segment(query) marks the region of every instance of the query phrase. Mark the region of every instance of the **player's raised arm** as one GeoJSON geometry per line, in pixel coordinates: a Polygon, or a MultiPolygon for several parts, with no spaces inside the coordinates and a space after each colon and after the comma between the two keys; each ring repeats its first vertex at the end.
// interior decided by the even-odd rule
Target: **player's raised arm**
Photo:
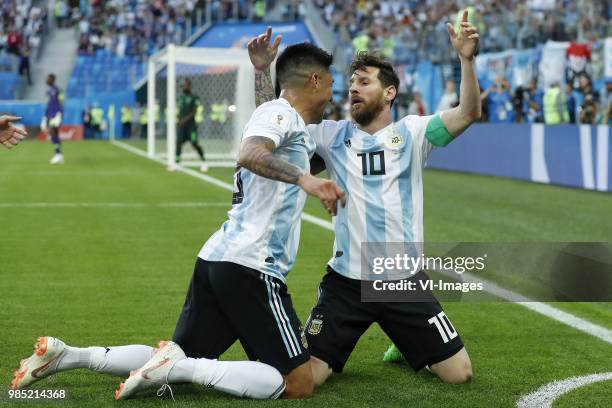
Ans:
{"type": "Polygon", "coordinates": [[[269,26],[264,34],[262,34],[250,40],[248,44],[248,50],[250,59],[255,69],[255,96],[256,106],[271,100],[275,99],[275,95],[270,72],[270,66],[276,56],[282,38],[280,35],[276,36],[274,43],[271,46],[270,42],[272,34],[272,28],[269,26]]]}
{"type": "Polygon", "coordinates": [[[478,82],[475,70],[475,54],[477,50],[479,41],[479,35],[476,28],[468,23],[468,12],[466,9],[463,14],[462,22],[460,24],[460,31],[456,32],[451,24],[447,22],[447,27],[452,45],[459,57],[461,65],[461,79],[459,105],[455,108],[445,111],[441,114],[441,118],[446,128],[452,136],[457,137],[474,122],[481,117],[481,101],[478,82]]]}
{"type": "Polygon", "coordinates": [[[10,116],[4,115],[0,117],[0,143],[8,149],[10,149],[19,143],[23,139],[27,136],[27,132],[25,130],[15,127],[11,122],[17,121],[21,119],[20,117],[10,116]]]}
{"type": "Polygon", "coordinates": [[[276,146],[273,140],[267,137],[259,136],[252,136],[243,140],[241,145],[238,164],[258,175],[271,179],[298,185],[307,193],[319,198],[323,205],[331,215],[336,215],[337,211],[337,201],[340,200],[343,207],[345,206],[345,193],[332,181],[318,178],[302,170],[296,166],[291,164],[273,153],[276,146]]]}

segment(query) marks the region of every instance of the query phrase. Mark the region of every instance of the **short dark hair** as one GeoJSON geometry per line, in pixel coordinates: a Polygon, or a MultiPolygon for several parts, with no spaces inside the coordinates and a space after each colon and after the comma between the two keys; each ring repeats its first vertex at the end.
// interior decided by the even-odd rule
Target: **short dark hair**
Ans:
{"type": "MultiPolygon", "coordinates": [[[[380,69],[377,77],[385,88],[389,86],[394,86],[396,90],[396,97],[399,90],[400,81],[398,76],[390,62],[389,62],[377,52],[371,52],[364,51],[357,53],[350,66],[349,71],[349,77],[357,70],[363,70],[367,67],[372,67],[380,69]]],[[[395,99],[395,97],[391,102],[391,106],[395,99]]]]}
{"type": "Polygon", "coordinates": [[[302,81],[306,82],[306,77],[313,68],[320,68],[329,69],[332,63],[333,59],[332,55],[310,43],[303,42],[287,47],[279,56],[276,63],[276,76],[278,85],[283,88],[300,85],[302,81]]]}

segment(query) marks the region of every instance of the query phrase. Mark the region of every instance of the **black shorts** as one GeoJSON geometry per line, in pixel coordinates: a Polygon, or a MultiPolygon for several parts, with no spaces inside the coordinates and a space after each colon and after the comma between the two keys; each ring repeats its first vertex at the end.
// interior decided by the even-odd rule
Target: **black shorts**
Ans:
{"type": "MultiPolygon", "coordinates": [[[[462,341],[438,302],[361,302],[361,281],[347,278],[335,272],[328,266],[328,271],[320,283],[318,301],[304,327],[310,349],[311,355],[325,361],[336,372],[341,372],[358,340],[371,324],[376,322],[395,344],[415,371],[444,360],[456,354],[463,346],[462,341]]],[[[427,278],[424,272],[420,272],[415,275],[415,279],[427,278]]]]}
{"type": "Polygon", "coordinates": [[[179,144],[183,144],[187,142],[197,142],[198,139],[197,126],[195,122],[190,122],[183,125],[179,125],[177,131],[177,140],[179,144]]]}
{"type": "Polygon", "coordinates": [[[198,258],[182,311],[173,336],[173,341],[180,345],[188,357],[215,359],[225,352],[236,340],[240,340],[250,360],[258,360],[274,367],[285,375],[310,359],[305,336],[301,336],[301,325],[293,306],[285,284],[278,279],[241,265],[227,262],[209,262],[198,258]]]}

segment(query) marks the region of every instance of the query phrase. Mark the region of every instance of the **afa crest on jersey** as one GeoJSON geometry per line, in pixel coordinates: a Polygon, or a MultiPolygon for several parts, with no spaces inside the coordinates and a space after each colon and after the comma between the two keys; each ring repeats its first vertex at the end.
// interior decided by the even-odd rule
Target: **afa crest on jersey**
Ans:
{"type": "Polygon", "coordinates": [[[387,147],[392,150],[397,150],[403,147],[405,143],[405,139],[404,138],[397,129],[396,126],[392,126],[391,130],[387,134],[385,143],[387,147]]]}
{"type": "Polygon", "coordinates": [[[316,318],[312,318],[308,324],[308,333],[311,335],[318,335],[321,331],[323,324],[322,315],[318,315],[314,317],[316,318]]]}

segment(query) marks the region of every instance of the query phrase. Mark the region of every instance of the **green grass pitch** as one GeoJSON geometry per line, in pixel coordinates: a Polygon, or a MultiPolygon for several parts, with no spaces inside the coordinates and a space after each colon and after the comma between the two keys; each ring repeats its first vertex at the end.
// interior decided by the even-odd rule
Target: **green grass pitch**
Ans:
{"type": "MultiPolygon", "coordinates": [[[[221,225],[230,203],[230,192],[183,174],[167,172],[162,166],[104,142],[65,143],[66,165],[53,167],[47,163],[53,151],[48,143],[26,142],[11,151],[0,151],[0,384],[0,405],[6,401],[7,388],[20,359],[30,355],[36,336],[53,335],[74,346],[140,344],[153,345],[171,335],[183,301],[197,253],[206,239],[221,225]],[[74,207],[21,206],[30,203],[68,203],[74,207]],[[88,203],[117,203],[121,206],[83,206],[88,203]],[[200,207],[178,207],[179,203],[201,203],[200,207]]],[[[194,385],[175,386],[174,392],[178,405],[191,407],[244,406],[281,406],[512,407],[521,396],[551,381],[591,373],[612,371],[612,345],[514,304],[500,303],[447,303],[445,309],[462,336],[472,360],[475,377],[470,385],[447,386],[426,372],[414,373],[405,365],[387,365],[380,360],[390,342],[376,325],[363,336],[342,374],[333,376],[310,400],[258,402],[235,399],[194,385]]],[[[478,176],[426,170],[425,175],[425,230],[428,241],[612,241],[612,195],[478,176]]],[[[60,374],[36,384],[37,388],[68,389],[70,399],[59,406],[82,407],[119,406],[174,406],[169,396],[157,398],[154,390],[119,404],[111,398],[121,379],[80,370],[60,374]]],[[[316,298],[316,289],[332,247],[332,232],[304,222],[299,256],[288,283],[298,313],[304,322],[316,298]]],[[[558,400],[554,407],[605,407],[612,399],[612,385],[609,380],[573,391],[558,400]]],[[[612,328],[612,305],[601,303],[554,305],[607,328],[612,328]]],[[[231,182],[232,169],[211,169],[209,175],[231,182]]],[[[310,200],[306,212],[328,219],[318,203],[310,200]]],[[[236,344],[221,358],[241,359],[246,356],[236,344]]]]}

